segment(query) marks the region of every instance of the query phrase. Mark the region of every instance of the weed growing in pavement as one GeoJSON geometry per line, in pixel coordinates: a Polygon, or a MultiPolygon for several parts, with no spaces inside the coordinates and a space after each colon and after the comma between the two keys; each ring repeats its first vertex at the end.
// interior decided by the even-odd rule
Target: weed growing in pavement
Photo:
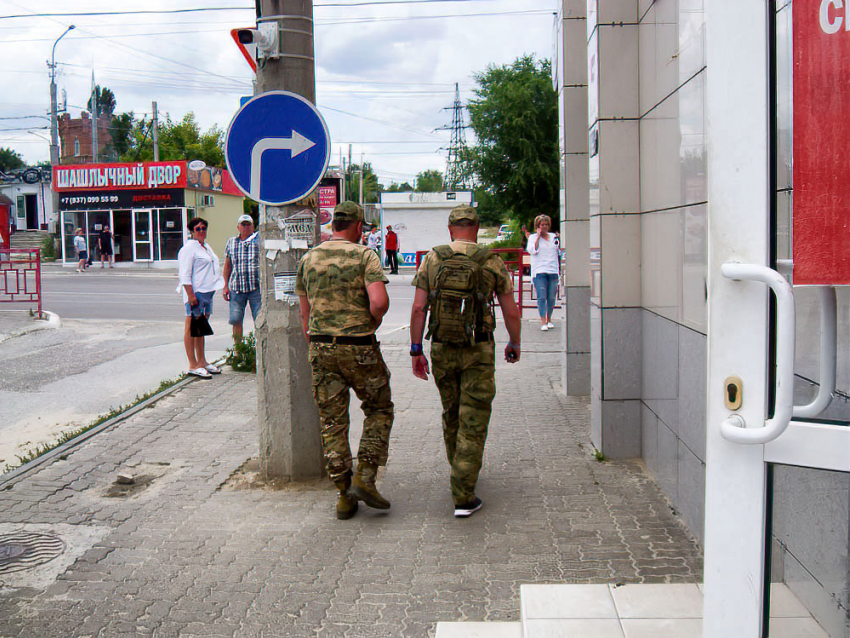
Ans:
{"type": "Polygon", "coordinates": [[[256,340],[252,331],[246,336],[244,336],[242,340],[234,343],[232,348],[227,349],[225,363],[231,366],[234,371],[247,372],[256,372],[256,340]]]}
{"type": "Polygon", "coordinates": [[[55,242],[53,235],[51,234],[44,236],[41,243],[41,257],[42,261],[54,261],[56,257],[55,242]]]}
{"type": "MultiPolygon", "coordinates": [[[[64,432],[54,442],[38,444],[35,448],[28,449],[23,455],[16,455],[19,462],[13,465],[8,465],[4,468],[3,473],[16,469],[36,459],[59,446],[119,415],[157,394],[175,385],[187,377],[185,373],[175,378],[163,381],[156,389],[142,395],[137,395],[135,399],[127,405],[115,408],[100,416],[94,421],[82,427],[64,432]]],[[[68,457],[63,455],[59,460],[64,460],[68,457]]]]}
{"type": "Polygon", "coordinates": [[[601,463],[607,461],[607,458],[602,451],[596,451],[594,455],[595,460],[601,463]]]}

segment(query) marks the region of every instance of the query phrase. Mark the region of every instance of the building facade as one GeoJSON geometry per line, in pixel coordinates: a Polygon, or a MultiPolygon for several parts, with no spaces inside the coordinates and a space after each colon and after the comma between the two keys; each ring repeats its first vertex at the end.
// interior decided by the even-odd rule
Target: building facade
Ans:
{"type": "Polygon", "coordinates": [[[380,231],[384,236],[387,226],[392,226],[398,235],[400,248],[399,265],[415,266],[416,252],[429,251],[433,246],[450,242],[447,226],[449,214],[452,208],[460,204],[475,205],[472,191],[458,191],[456,192],[419,192],[381,193],[380,231]]]}
{"type": "MultiPolygon", "coordinates": [[[[82,112],[80,118],[72,119],[68,113],[64,113],[58,120],[58,130],[60,138],[60,163],[63,165],[90,164],[96,161],[93,156],[92,129],[92,122],[88,112],[82,112]]],[[[110,130],[111,115],[98,118],[98,161],[110,160],[105,155],[112,146],[112,138],[110,130]]]]}
{"type": "Polygon", "coordinates": [[[69,265],[75,262],[73,239],[76,228],[83,228],[89,248],[96,246],[98,233],[107,225],[113,233],[115,261],[173,265],[187,237],[186,224],[192,217],[201,216],[210,222],[208,241],[217,254],[222,255],[227,238],[235,234],[237,217],[243,213],[243,195],[236,187],[226,170],[210,167],[199,170],[189,170],[186,160],[129,164],[89,164],[84,166],[56,167],[53,172],[53,185],[59,195],[60,226],[63,261],[69,265]]]}
{"type": "MultiPolygon", "coordinates": [[[[641,458],[686,524],[707,550],[707,578],[713,561],[713,540],[729,521],[718,521],[710,504],[719,479],[710,479],[721,445],[711,411],[713,391],[720,387],[710,376],[710,352],[722,352],[716,328],[712,338],[709,317],[713,290],[728,284],[711,260],[734,230],[760,224],[757,212],[743,204],[728,214],[726,195],[718,186],[730,161],[709,151],[729,144],[725,116],[739,107],[732,98],[710,125],[711,110],[726,97],[722,93],[745,61],[753,65],[751,84],[765,86],[766,107],[753,118],[764,117],[764,140],[757,125],[742,134],[757,164],[764,157],[767,259],[793,285],[793,261],[801,252],[794,242],[794,156],[805,151],[805,139],[794,139],[795,99],[792,77],[801,63],[794,45],[809,37],[795,21],[811,14],[818,39],[843,32],[841,2],[741,3],[740,15],[726,1],[684,0],[562,0],[557,26],[558,54],[553,66],[561,114],[562,232],[566,249],[565,271],[567,320],[564,383],[569,395],[591,395],[591,442],[609,458],[641,458]],[[740,55],[740,62],[712,68],[711,62],[742,44],[730,34],[752,14],[757,33],[765,32],[765,46],[740,55]],[[714,191],[708,167],[714,166],[714,191]],[[731,19],[721,19],[728,5],[731,19]]],[[[830,637],[850,637],[850,474],[809,462],[765,463],[765,528],[769,543],[765,572],[771,581],[786,583],[830,637]]],[[[846,285],[796,286],[792,286],[796,320],[796,355],[794,361],[794,416],[827,385],[827,407],[808,420],[824,429],[850,426],[850,290],[846,285]],[[837,324],[837,340],[827,341],[829,313],[837,324]],[[832,373],[823,365],[831,358],[835,365],[832,373]],[[834,312],[824,298],[836,299],[834,312]]],[[[775,391],[764,391],[770,415],[775,391]]],[[[773,364],[766,365],[768,379],[778,374],[773,364]]],[[[850,445],[842,443],[841,455],[850,456],[850,445]]],[[[781,331],[768,320],[768,333],[781,331]]],[[[769,358],[780,347],[765,347],[769,358]]]]}

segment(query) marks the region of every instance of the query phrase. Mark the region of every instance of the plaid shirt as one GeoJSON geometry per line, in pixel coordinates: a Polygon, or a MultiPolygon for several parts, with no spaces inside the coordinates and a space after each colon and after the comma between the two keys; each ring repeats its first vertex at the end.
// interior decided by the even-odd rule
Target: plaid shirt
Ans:
{"type": "Polygon", "coordinates": [[[238,236],[229,238],[225,247],[225,259],[230,258],[233,267],[228,286],[231,291],[241,293],[249,292],[259,288],[259,261],[258,234],[256,232],[243,242],[238,236]]]}

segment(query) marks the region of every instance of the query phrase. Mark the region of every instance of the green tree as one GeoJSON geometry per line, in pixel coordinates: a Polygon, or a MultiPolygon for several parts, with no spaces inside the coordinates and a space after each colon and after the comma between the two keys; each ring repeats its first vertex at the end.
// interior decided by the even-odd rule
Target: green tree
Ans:
{"type": "Polygon", "coordinates": [[[444,190],[444,182],[443,175],[440,171],[431,169],[418,173],[415,180],[416,191],[421,192],[440,192],[444,190]]]}
{"type": "Polygon", "coordinates": [[[131,134],[135,121],[134,114],[131,112],[112,116],[110,133],[113,141],[113,147],[117,157],[124,157],[129,152],[131,145],[131,134]]]}
{"type": "MultiPolygon", "coordinates": [[[[202,133],[193,113],[189,112],[178,122],[174,122],[167,113],[164,120],[159,123],[158,131],[159,147],[159,156],[161,160],[189,160],[200,159],[210,166],[224,166],[224,132],[217,126],[213,126],[209,131],[202,133]]],[[[144,119],[134,123],[130,133],[128,151],[121,157],[122,161],[153,161],[153,146],[150,121],[144,119]]]]}
{"type": "Polygon", "coordinates": [[[17,152],[10,148],[0,148],[0,171],[6,172],[23,168],[27,165],[26,164],[21,155],[17,152]]]}
{"type": "Polygon", "coordinates": [[[97,109],[98,117],[105,116],[112,116],[117,105],[116,99],[114,94],[109,88],[96,85],[94,89],[93,94],[89,99],[87,103],[87,110],[93,113],[93,98],[97,97],[97,109]]]}
{"type": "MultiPolygon", "coordinates": [[[[383,187],[378,181],[378,179],[370,163],[364,162],[363,167],[364,203],[375,203],[379,201],[383,187]]],[[[360,193],[360,165],[356,164],[351,164],[348,169],[348,174],[346,180],[346,200],[359,201],[360,193]]]]}
{"type": "Polygon", "coordinates": [[[407,181],[400,183],[394,183],[385,189],[386,192],[390,192],[394,193],[399,192],[407,192],[415,190],[407,181]]]}
{"type": "Polygon", "coordinates": [[[529,224],[537,214],[544,213],[553,218],[553,228],[558,228],[559,212],[558,121],[557,96],[551,81],[551,65],[549,60],[537,60],[532,56],[522,56],[511,64],[497,67],[489,66],[486,71],[474,76],[478,86],[468,106],[471,126],[476,135],[477,144],[469,149],[464,159],[469,168],[478,178],[478,182],[491,197],[486,203],[491,213],[501,211],[502,215],[519,223],[529,224]]]}

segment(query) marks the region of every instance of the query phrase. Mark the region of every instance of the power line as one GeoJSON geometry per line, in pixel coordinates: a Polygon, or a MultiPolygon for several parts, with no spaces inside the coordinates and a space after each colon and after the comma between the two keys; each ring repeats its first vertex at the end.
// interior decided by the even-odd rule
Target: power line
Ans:
{"type": "MultiPolygon", "coordinates": [[[[87,12],[45,13],[15,14],[0,16],[0,19],[11,19],[31,17],[76,17],[99,16],[134,15],[166,15],[196,13],[204,12],[255,11],[255,6],[247,6],[243,7],[207,7],[176,9],[87,12]]],[[[369,0],[360,2],[346,3],[320,3],[314,4],[314,8],[342,8],[368,6],[396,5],[483,2],[491,2],[496,0],[369,0]]]]}

